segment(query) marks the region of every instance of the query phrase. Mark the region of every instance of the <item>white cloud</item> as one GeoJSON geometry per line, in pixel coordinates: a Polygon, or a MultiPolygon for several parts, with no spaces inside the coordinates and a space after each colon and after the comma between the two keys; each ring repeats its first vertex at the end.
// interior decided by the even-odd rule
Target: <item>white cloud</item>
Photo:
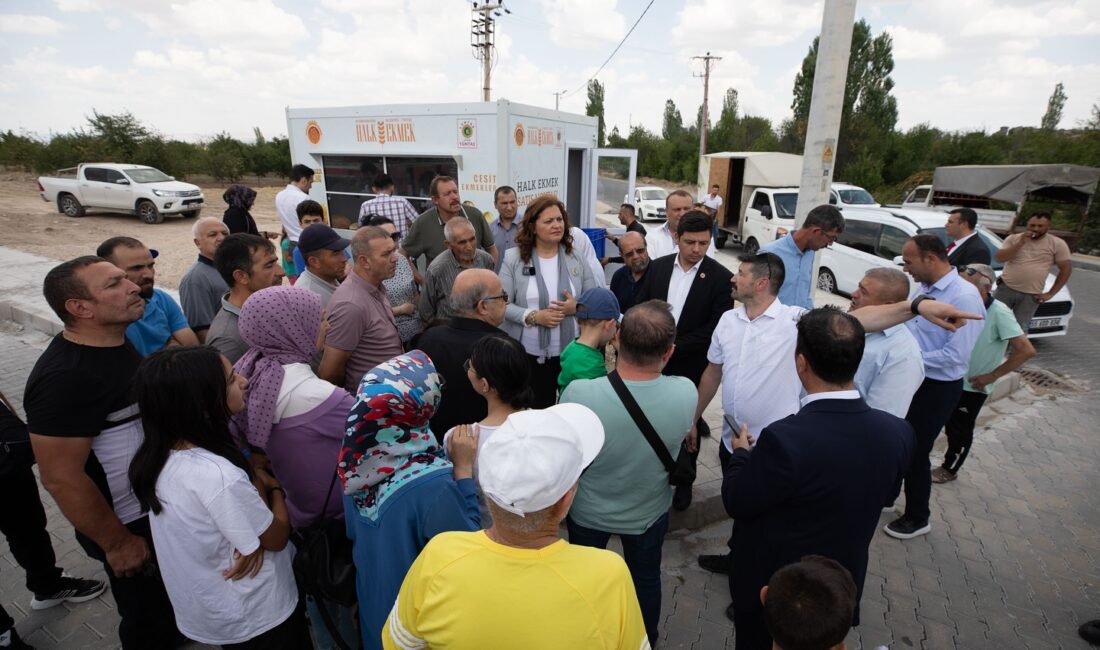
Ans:
{"type": "Polygon", "coordinates": [[[624,37],[629,26],[624,16],[616,10],[617,0],[541,0],[541,5],[547,24],[546,32],[552,43],[559,46],[578,49],[593,48],[610,43],[616,43],[624,37]]]}
{"type": "Polygon", "coordinates": [[[898,25],[891,25],[882,30],[890,34],[893,41],[893,53],[896,61],[925,61],[941,59],[948,53],[948,47],[944,38],[938,34],[921,31],[898,25]]]}
{"type": "Polygon", "coordinates": [[[34,35],[55,35],[63,28],[62,24],[55,20],[46,16],[19,14],[5,14],[0,16],[0,32],[7,33],[34,35]]]}
{"type": "Polygon", "coordinates": [[[1034,50],[1038,48],[1040,44],[1040,40],[1036,38],[1029,38],[1025,39],[998,39],[997,46],[998,50],[1004,53],[1022,53],[1034,50]]]}
{"type": "Polygon", "coordinates": [[[182,27],[206,41],[215,43],[234,42],[274,49],[283,49],[288,45],[307,39],[309,33],[299,17],[288,12],[277,6],[270,0],[243,0],[231,3],[218,0],[191,0],[185,3],[171,5],[171,20],[175,31],[182,27]]]}
{"type": "Polygon", "coordinates": [[[74,12],[91,12],[100,10],[101,8],[95,0],[55,0],[55,4],[59,11],[67,13],[74,12]]]}
{"type": "Polygon", "coordinates": [[[147,50],[139,50],[134,53],[133,61],[136,66],[144,68],[163,69],[170,67],[169,61],[163,55],[147,50]]]}
{"type": "Polygon", "coordinates": [[[772,0],[768,2],[744,2],[733,5],[727,0],[687,0],[672,31],[673,39],[677,44],[698,43],[723,43],[732,42],[739,47],[762,47],[783,45],[799,39],[809,30],[817,31],[821,24],[823,5],[820,0],[772,0]]]}

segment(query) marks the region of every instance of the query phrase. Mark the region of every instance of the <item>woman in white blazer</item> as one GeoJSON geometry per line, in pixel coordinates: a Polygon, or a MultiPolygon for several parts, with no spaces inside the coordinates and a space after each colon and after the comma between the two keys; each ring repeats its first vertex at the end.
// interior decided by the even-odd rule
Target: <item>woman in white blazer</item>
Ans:
{"type": "Polygon", "coordinates": [[[555,403],[561,350],[577,336],[576,311],[576,296],[598,284],[590,268],[574,249],[568,217],[564,204],[553,195],[543,195],[536,198],[528,205],[515,240],[516,246],[506,252],[500,271],[501,283],[509,298],[502,329],[524,346],[532,368],[532,384],[535,394],[534,408],[545,408],[555,403]]]}

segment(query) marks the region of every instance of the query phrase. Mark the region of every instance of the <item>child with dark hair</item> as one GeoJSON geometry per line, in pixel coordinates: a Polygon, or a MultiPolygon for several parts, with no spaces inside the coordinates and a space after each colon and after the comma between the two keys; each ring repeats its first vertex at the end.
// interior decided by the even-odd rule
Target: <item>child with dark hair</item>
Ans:
{"type": "Polygon", "coordinates": [[[150,523],[159,568],[181,632],[193,640],[226,648],[273,649],[310,647],[311,643],[293,574],[288,544],[290,525],[285,492],[268,472],[252,469],[230,432],[229,416],[244,409],[244,387],[248,382],[235,373],[226,359],[210,347],[171,347],[147,357],[137,369],[133,383],[145,434],[129,470],[133,490],[143,509],[151,510],[150,523]]]}
{"type": "Polygon", "coordinates": [[[765,622],[773,640],[773,648],[783,650],[844,650],[845,638],[851,628],[856,604],[856,587],[849,571],[838,562],[824,556],[810,555],[775,572],[766,586],[762,588],[760,596],[764,607],[765,622]]]}

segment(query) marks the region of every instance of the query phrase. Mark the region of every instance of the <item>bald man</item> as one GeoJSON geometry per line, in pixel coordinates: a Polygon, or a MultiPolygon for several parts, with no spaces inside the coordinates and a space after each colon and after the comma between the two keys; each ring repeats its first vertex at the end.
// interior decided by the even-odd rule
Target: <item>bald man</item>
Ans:
{"type": "Polygon", "coordinates": [[[637,295],[650,263],[645,236],[631,230],[618,238],[618,244],[624,265],[613,274],[610,283],[610,289],[617,297],[621,310],[624,314],[635,304],[637,295]]]}
{"type": "Polygon", "coordinates": [[[503,322],[508,296],[504,293],[499,278],[493,271],[484,269],[468,269],[460,272],[456,277],[450,293],[449,300],[455,314],[447,324],[430,328],[422,334],[418,345],[432,360],[445,381],[440,407],[431,420],[431,429],[441,441],[445,433],[455,425],[476,422],[486,417],[486,401],[474,391],[467,377],[464,365],[475,343],[486,336],[507,336],[498,327],[503,322]]]}
{"type": "Polygon", "coordinates": [[[181,306],[189,326],[194,331],[200,342],[204,342],[211,323],[221,306],[221,297],[228,291],[228,287],[214,265],[214,253],[217,247],[229,234],[229,229],[219,218],[205,217],[195,222],[192,229],[193,241],[198,251],[197,261],[184,273],[179,285],[179,291],[181,306]]]}

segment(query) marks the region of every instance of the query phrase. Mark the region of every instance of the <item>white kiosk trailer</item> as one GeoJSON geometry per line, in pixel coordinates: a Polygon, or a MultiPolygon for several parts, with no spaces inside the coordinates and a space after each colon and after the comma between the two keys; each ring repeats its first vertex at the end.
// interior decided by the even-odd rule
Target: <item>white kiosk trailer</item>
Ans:
{"type": "Polygon", "coordinates": [[[636,150],[597,149],[597,118],[519,104],[503,99],[484,103],[413,104],[286,109],[292,163],[309,165],[316,173],[310,196],[326,207],[333,226],[344,227],[341,216],[355,224],[362,203],[373,196],[370,183],[381,171],[389,174],[395,182],[394,196],[406,197],[420,213],[431,207],[429,183],[436,174],[456,177],[463,202],[469,201],[490,218],[495,218],[494,189],[505,184],[516,189],[521,214],[528,202],[540,194],[554,193],[565,203],[573,226],[592,227],[598,202],[602,212],[616,213],[622,197],[633,192],[636,167],[636,150]]]}

